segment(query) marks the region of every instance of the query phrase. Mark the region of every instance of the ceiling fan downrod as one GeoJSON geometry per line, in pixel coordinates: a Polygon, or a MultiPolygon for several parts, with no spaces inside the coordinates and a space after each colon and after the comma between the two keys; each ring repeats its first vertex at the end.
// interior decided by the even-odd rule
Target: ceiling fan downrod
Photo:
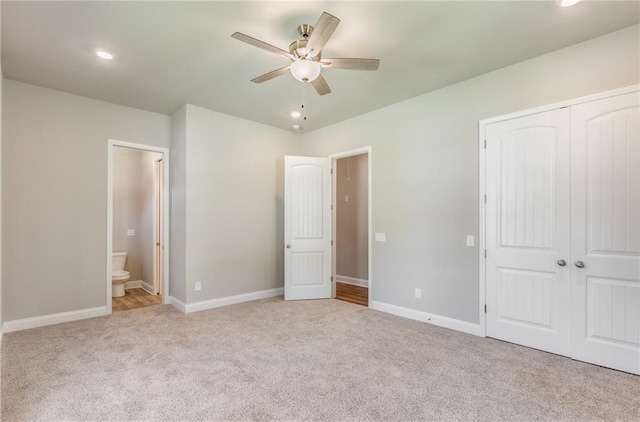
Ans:
{"type": "Polygon", "coordinates": [[[299,33],[304,39],[308,39],[312,32],[314,28],[312,25],[306,24],[302,24],[297,27],[298,34],[299,33]]]}

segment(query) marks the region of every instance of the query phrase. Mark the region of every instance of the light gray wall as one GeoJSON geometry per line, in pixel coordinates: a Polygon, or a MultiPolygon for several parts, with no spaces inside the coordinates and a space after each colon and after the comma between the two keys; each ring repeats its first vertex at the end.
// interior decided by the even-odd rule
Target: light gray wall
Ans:
{"type": "Polygon", "coordinates": [[[187,297],[189,303],[276,288],[283,286],[283,183],[283,157],[288,154],[295,155],[300,152],[300,139],[298,134],[274,128],[194,106],[187,105],[187,194],[186,201],[187,219],[186,251],[187,297]],[[194,281],[202,281],[202,291],[195,292],[194,281]]]}
{"type": "Polygon", "coordinates": [[[114,147],[113,159],[113,252],[127,252],[127,259],[126,268],[130,273],[130,281],[141,280],[153,286],[154,276],[153,270],[154,236],[154,161],[163,154],[153,152],[122,147],[114,147]],[[128,229],[136,230],[135,236],[127,236],[128,229]]]}
{"type": "Polygon", "coordinates": [[[108,138],[169,148],[170,138],[170,117],[6,80],[3,89],[4,108],[2,185],[3,191],[3,310],[6,321],[106,305],[107,231],[107,144],[108,138]]]}
{"type": "Polygon", "coordinates": [[[373,243],[373,300],[475,323],[479,320],[478,247],[465,247],[466,234],[478,235],[478,120],[638,83],[640,78],[639,59],[639,26],[631,27],[527,61],[304,135],[304,154],[323,156],[369,145],[373,147],[373,232],[386,232],[386,243],[373,243]],[[415,287],[422,288],[422,300],[413,299],[415,287]]]}
{"type": "Polygon", "coordinates": [[[171,116],[171,134],[170,169],[165,169],[170,172],[171,209],[170,230],[170,271],[170,295],[184,303],[187,302],[186,282],[187,278],[186,254],[187,240],[187,163],[187,106],[185,105],[171,116]]]}
{"type": "Polygon", "coordinates": [[[336,274],[368,281],[368,153],[336,160],[336,274]],[[348,195],[348,202],[344,197],[348,195]]]}
{"type": "Polygon", "coordinates": [[[188,105],[170,117],[5,80],[3,88],[2,244],[2,310],[4,321],[101,306],[106,303],[106,159],[108,138],[171,148],[171,241],[171,295],[187,303],[282,286],[282,156],[287,155],[327,155],[367,145],[373,146],[374,231],[387,232],[387,243],[374,243],[373,299],[476,323],[478,318],[478,249],[464,246],[466,235],[478,232],[477,188],[478,184],[477,120],[505,113],[632,84],[639,82],[638,25],[337,124],[302,136],[283,131],[188,105]],[[423,288],[423,300],[413,299],[413,287],[423,288]],[[195,280],[203,281],[202,292],[192,291],[195,280]]]}

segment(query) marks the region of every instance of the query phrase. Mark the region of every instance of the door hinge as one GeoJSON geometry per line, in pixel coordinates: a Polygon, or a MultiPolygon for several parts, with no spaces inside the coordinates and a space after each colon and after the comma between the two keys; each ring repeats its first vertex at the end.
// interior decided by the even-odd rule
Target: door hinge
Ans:
{"type": "Polygon", "coordinates": [[[333,276],[331,276],[331,282],[333,282],[333,276]]]}
{"type": "Polygon", "coordinates": [[[485,193],[484,198],[484,202],[486,205],[487,201],[487,196],[485,193]]]}
{"type": "Polygon", "coordinates": [[[487,251],[488,250],[484,249],[484,258],[487,258],[487,251]]]}
{"type": "Polygon", "coordinates": [[[331,170],[331,174],[333,174],[333,167],[331,170]]]}
{"type": "Polygon", "coordinates": [[[485,138],[484,143],[484,149],[488,148],[487,147],[487,142],[485,138]]]}
{"type": "Polygon", "coordinates": [[[333,204],[331,204],[331,209],[333,212],[333,204]]]}
{"type": "Polygon", "coordinates": [[[332,239],[331,241],[331,245],[332,247],[334,243],[332,239]]]}
{"type": "Polygon", "coordinates": [[[486,315],[487,311],[487,306],[485,303],[484,308],[484,312],[486,315]]]}

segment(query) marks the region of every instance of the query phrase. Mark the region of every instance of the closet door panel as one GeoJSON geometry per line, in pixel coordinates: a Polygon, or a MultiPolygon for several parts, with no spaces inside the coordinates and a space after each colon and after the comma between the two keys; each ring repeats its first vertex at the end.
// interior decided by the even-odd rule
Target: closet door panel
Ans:
{"type": "Polygon", "coordinates": [[[569,260],[569,216],[569,110],[560,109],[487,125],[486,174],[487,181],[486,230],[487,258],[486,273],[487,287],[487,335],[496,338],[563,355],[569,355],[569,269],[558,264],[559,260],[569,260]]]}
{"type": "Polygon", "coordinates": [[[633,373],[640,374],[640,112],[638,92],[573,106],[571,112],[572,212],[571,216],[572,250],[572,358],[589,362],[633,373]]]}

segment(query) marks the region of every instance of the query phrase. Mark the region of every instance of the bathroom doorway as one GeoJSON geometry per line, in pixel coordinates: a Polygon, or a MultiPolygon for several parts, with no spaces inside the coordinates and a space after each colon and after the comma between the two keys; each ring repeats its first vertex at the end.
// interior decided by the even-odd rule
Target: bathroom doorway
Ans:
{"type": "Polygon", "coordinates": [[[168,303],[168,287],[165,276],[168,272],[168,246],[164,238],[167,232],[168,189],[168,176],[165,170],[168,157],[168,149],[139,144],[110,140],[108,147],[108,173],[107,294],[107,306],[112,312],[168,303]]]}
{"type": "Polygon", "coordinates": [[[333,210],[334,244],[334,298],[365,306],[369,305],[370,290],[370,148],[363,149],[332,156],[333,160],[334,192],[333,210]]]}

